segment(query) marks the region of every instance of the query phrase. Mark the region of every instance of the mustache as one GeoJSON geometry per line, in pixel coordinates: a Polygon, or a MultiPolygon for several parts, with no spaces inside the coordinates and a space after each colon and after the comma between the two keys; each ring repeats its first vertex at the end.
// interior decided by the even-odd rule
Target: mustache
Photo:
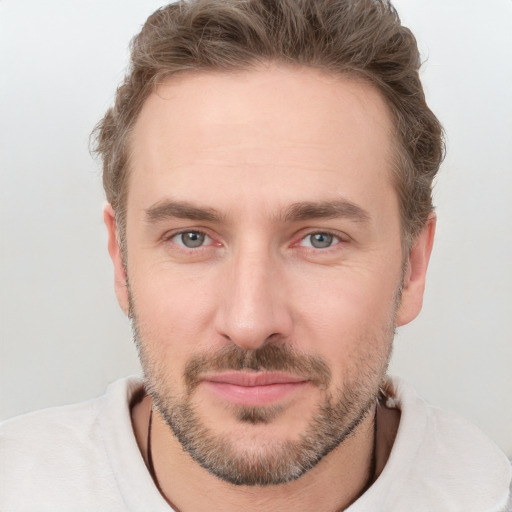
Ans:
{"type": "Polygon", "coordinates": [[[301,353],[283,345],[269,344],[254,350],[247,350],[235,345],[231,345],[214,352],[210,352],[193,356],[185,367],[183,375],[187,390],[189,394],[198,386],[204,374],[233,370],[234,371],[252,371],[256,372],[273,371],[281,371],[302,377],[308,380],[321,389],[326,389],[331,382],[331,372],[328,366],[321,357],[301,353]]]}

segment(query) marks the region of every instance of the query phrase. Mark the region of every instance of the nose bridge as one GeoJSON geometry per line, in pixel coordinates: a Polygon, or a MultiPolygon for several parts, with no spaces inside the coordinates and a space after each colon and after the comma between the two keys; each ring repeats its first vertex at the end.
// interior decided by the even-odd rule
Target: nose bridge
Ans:
{"type": "Polygon", "coordinates": [[[228,338],[234,343],[246,349],[256,349],[262,346],[272,335],[287,336],[290,326],[287,309],[283,299],[282,288],[282,274],[278,257],[265,244],[252,242],[241,244],[232,256],[226,284],[222,310],[220,314],[220,320],[219,329],[222,335],[228,338]]]}

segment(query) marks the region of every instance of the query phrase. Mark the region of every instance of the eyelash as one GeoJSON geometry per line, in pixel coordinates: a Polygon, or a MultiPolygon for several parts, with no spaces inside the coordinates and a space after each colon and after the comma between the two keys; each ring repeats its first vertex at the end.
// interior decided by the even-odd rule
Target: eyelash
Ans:
{"type": "MultiPolygon", "coordinates": [[[[182,250],[187,251],[196,251],[214,245],[221,245],[219,242],[215,242],[215,240],[207,231],[199,229],[184,229],[177,232],[174,232],[164,237],[164,242],[172,242],[182,250]],[[195,234],[201,236],[210,241],[209,243],[199,245],[196,247],[188,247],[183,243],[176,242],[176,239],[185,234],[195,234]]],[[[298,241],[292,244],[292,247],[303,247],[305,250],[326,252],[333,249],[341,243],[345,242],[347,240],[339,233],[327,230],[315,230],[307,233],[300,237],[298,241]],[[325,247],[316,247],[309,245],[302,245],[303,242],[314,235],[323,235],[334,238],[332,244],[325,247]]]]}
{"type": "Polygon", "coordinates": [[[187,251],[200,249],[211,245],[214,240],[206,231],[198,229],[184,229],[177,232],[171,233],[163,238],[165,242],[172,242],[183,250],[187,251]],[[188,247],[182,243],[176,241],[179,237],[186,234],[195,234],[200,236],[204,236],[205,239],[209,239],[211,242],[205,245],[203,244],[196,247],[188,247]]]}

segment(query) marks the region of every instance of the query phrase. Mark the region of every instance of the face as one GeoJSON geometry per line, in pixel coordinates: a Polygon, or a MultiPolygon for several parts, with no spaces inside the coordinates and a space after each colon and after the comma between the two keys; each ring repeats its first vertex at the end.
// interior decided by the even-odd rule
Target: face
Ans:
{"type": "Polygon", "coordinates": [[[403,266],[398,203],[391,179],[392,125],[385,103],[371,86],[339,77],[333,78],[313,70],[271,67],[247,72],[190,74],[164,82],[147,100],[134,129],[127,206],[127,254],[124,268],[115,238],[115,224],[110,213],[106,214],[120,303],[131,315],[148,387],[156,407],[189,454],[214,475],[236,484],[277,484],[297,478],[344,441],[372,409],[387,367],[395,325],[404,323],[417,314],[424,270],[403,266]]]}

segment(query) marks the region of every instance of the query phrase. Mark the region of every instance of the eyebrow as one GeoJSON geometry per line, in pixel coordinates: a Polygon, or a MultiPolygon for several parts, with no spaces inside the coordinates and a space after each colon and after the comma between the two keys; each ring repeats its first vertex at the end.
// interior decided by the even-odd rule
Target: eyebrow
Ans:
{"type": "Polygon", "coordinates": [[[145,210],[147,221],[158,221],[172,218],[191,219],[189,220],[218,222],[222,220],[222,216],[215,210],[211,208],[207,208],[199,207],[185,201],[166,201],[162,202],[159,202],[145,210]]]}
{"type": "MultiPolygon", "coordinates": [[[[368,222],[371,218],[367,211],[353,203],[343,199],[339,200],[316,202],[301,202],[293,203],[288,207],[278,216],[278,220],[283,220],[286,222],[297,222],[312,219],[345,218],[357,222],[368,222]]],[[[189,202],[183,201],[170,201],[159,202],[145,210],[147,221],[152,222],[174,218],[188,219],[198,221],[221,222],[226,218],[213,208],[197,206],[189,202]]]]}
{"type": "Polygon", "coordinates": [[[312,219],[345,218],[357,222],[367,222],[371,219],[368,212],[359,206],[347,200],[341,199],[332,201],[318,202],[300,202],[290,205],[285,211],[283,216],[286,221],[300,221],[312,219]]]}

